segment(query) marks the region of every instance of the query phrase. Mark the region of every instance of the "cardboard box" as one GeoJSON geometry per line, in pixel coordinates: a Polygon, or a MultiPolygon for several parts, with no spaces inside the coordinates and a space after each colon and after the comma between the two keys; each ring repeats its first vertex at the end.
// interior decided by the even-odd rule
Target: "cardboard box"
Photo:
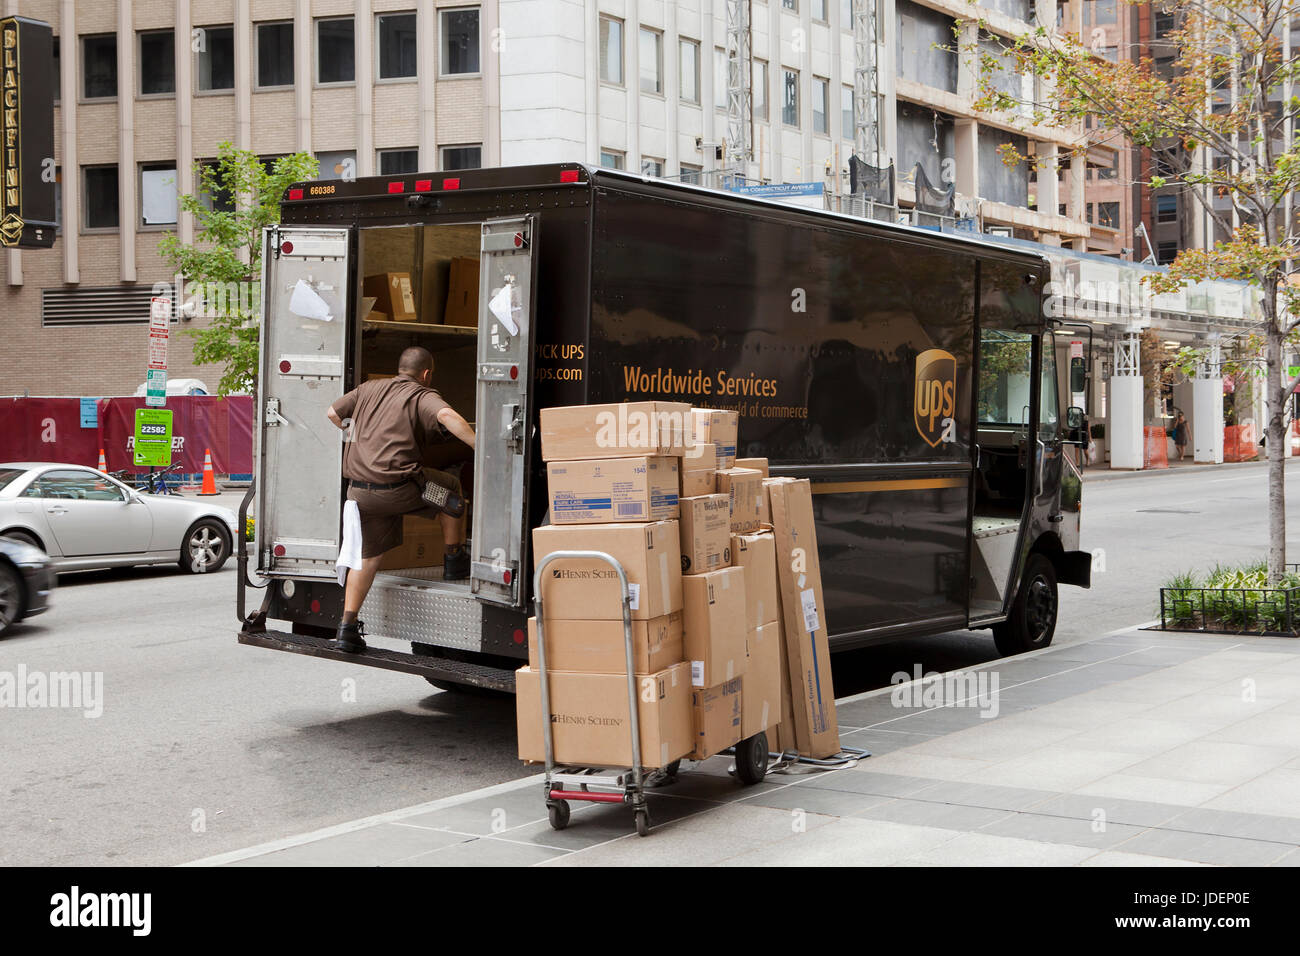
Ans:
{"type": "Polygon", "coordinates": [[[743,713],[742,708],[742,678],[737,677],[713,687],[693,689],[691,693],[692,722],[694,733],[694,748],[689,755],[691,759],[701,760],[714,755],[738,743],[742,738],[743,713]]]}
{"type": "MultiPolygon", "coordinates": [[[[626,674],[625,638],[622,621],[558,620],[548,616],[546,629],[548,670],[588,673],[626,674]]],[[[652,621],[632,621],[634,673],[640,675],[654,674],[684,660],[682,612],[677,611],[652,621]]],[[[528,622],[529,668],[539,669],[535,617],[529,617],[528,622]]]]}
{"type": "Polygon", "coordinates": [[[442,320],[444,324],[465,327],[478,327],[479,259],[475,257],[454,257],[450,260],[447,297],[442,320]]]}
{"type": "MultiPolygon", "coordinates": [[[[560,764],[605,767],[630,767],[633,762],[626,674],[587,674],[548,670],[548,677],[555,760],[560,764]]],[[[655,674],[636,678],[641,759],[645,767],[663,767],[690,752],[694,739],[688,665],[682,662],[655,674]]],[[[516,672],[517,729],[520,759],[540,762],[546,760],[539,674],[526,666],[516,672]]]]}
{"type": "Polygon", "coordinates": [[[695,408],[691,410],[695,428],[695,442],[714,444],[717,450],[717,465],[719,469],[734,467],[738,435],[738,412],[728,410],[695,408]]]}
{"type": "Polygon", "coordinates": [[[758,530],[765,512],[762,474],[754,469],[731,468],[717,471],[718,494],[728,494],[730,501],[730,527],[733,532],[748,533],[758,530]]]}
{"type": "Polygon", "coordinates": [[[796,744],[801,753],[817,758],[828,758],[840,752],[827,634],[826,609],[821,580],[810,482],[806,479],[768,479],[768,486],[772,510],[796,744]]]}
{"type": "Polygon", "coordinates": [[[569,461],[552,461],[547,467],[551,521],[556,524],[580,524],[664,520],[678,518],[678,459],[674,457],[640,457],[569,461]]]}
{"type": "Polygon", "coordinates": [[[734,533],[731,537],[731,565],[744,571],[747,602],[747,629],[751,631],[779,620],[780,611],[778,597],[779,590],[775,558],[775,537],[769,532],[740,535],[734,533]]]}
{"type": "Polygon", "coordinates": [[[730,502],[726,495],[713,494],[680,499],[680,545],[682,573],[688,575],[701,573],[727,567],[731,564],[730,541],[730,502]]]}
{"type": "Polygon", "coordinates": [[[410,568],[438,567],[443,564],[445,554],[442,528],[439,520],[407,515],[403,517],[403,541],[401,545],[385,553],[379,566],[380,572],[410,568]]]}
{"type": "MultiPolygon", "coordinates": [[[[534,562],[540,562],[544,557],[557,550],[596,550],[606,552],[620,562],[629,580],[633,620],[649,621],[682,609],[681,566],[678,521],[670,520],[643,524],[555,525],[540,526],[533,531],[534,562]]],[[[548,620],[622,620],[622,599],[617,572],[605,562],[592,559],[558,559],[549,566],[541,589],[548,620]]]]}
{"type": "Polygon", "coordinates": [[[708,444],[697,444],[686,449],[686,453],[681,460],[680,483],[680,497],[690,497],[717,493],[716,480],[717,459],[715,446],[708,444]]]}
{"type": "Polygon", "coordinates": [[[745,586],[744,571],[738,568],[727,567],[716,571],[683,577],[683,614],[685,659],[691,666],[691,682],[693,687],[709,687],[742,675],[746,665],[745,586]]]}
{"type": "Polygon", "coordinates": [[[662,402],[638,402],[597,405],[541,408],[540,419],[542,453],[544,461],[551,461],[670,455],[679,457],[684,453],[687,430],[691,424],[690,407],[684,403],[662,402]]]}
{"type": "MultiPolygon", "coordinates": [[[[749,632],[747,636],[748,661],[743,680],[742,707],[742,740],[780,723],[782,689],[780,661],[781,624],[771,623],[749,632]]],[[[777,750],[776,746],[769,733],[769,750],[777,750]]]]}
{"type": "Polygon", "coordinates": [[[374,309],[385,314],[395,321],[416,321],[418,317],[410,274],[405,272],[392,272],[366,276],[363,281],[363,295],[376,298],[374,309]]]}
{"type": "Polygon", "coordinates": [[[737,458],[734,463],[733,467],[740,468],[746,468],[760,471],[764,479],[770,477],[769,462],[768,458],[737,458]]]}

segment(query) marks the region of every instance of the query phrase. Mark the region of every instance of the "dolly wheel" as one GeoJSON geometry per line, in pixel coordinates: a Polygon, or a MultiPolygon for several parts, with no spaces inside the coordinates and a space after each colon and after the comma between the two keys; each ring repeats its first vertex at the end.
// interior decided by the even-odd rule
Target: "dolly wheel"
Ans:
{"type": "Polygon", "coordinates": [[[635,824],[637,833],[641,837],[647,836],[650,831],[651,826],[650,817],[648,809],[639,809],[635,811],[635,824]]]}
{"type": "Polygon", "coordinates": [[[735,748],[736,774],[741,783],[748,786],[762,782],[766,774],[768,759],[768,742],[764,730],[740,742],[735,748]]]}
{"type": "Polygon", "coordinates": [[[663,768],[663,772],[668,782],[673,782],[676,778],[680,770],[681,760],[678,759],[671,762],[663,768]]]}
{"type": "Polygon", "coordinates": [[[570,819],[570,809],[567,801],[559,800],[548,802],[548,814],[550,825],[554,830],[562,830],[566,828],[570,819]]]}

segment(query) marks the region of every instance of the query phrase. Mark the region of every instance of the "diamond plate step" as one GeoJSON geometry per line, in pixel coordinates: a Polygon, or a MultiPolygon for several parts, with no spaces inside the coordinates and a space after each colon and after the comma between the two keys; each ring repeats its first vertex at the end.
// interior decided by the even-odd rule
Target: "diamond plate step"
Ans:
{"type": "Polygon", "coordinates": [[[515,674],[512,670],[397,651],[372,645],[360,653],[345,652],[332,648],[329,639],[270,630],[264,631],[242,630],[238,636],[239,643],[247,645],[370,666],[510,693],[515,693],[515,674]]]}

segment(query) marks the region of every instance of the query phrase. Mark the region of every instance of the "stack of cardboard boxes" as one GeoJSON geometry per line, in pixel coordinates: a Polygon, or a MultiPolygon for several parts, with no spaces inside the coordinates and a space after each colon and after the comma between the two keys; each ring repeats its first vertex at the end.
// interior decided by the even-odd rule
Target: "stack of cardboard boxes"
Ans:
{"type": "MultiPolygon", "coordinates": [[[[822,757],[838,751],[828,657],[817,616],[822,600],[810,506],[807,481],[769,479],[766,459],[736,459],[737,413],[688,407],[678,403],[648,402],[542,410],[542,450],[547,466],[552,524],[534,529],[534,560],[560,550],[598,550],[610,553],[623,565],[629,581],[643,766],[662,766],[684,755],[701,760],[766,730],[770,749],[798,750],[822,757]],[[778,555],[802,547],[812,552],[789,563],[804,572],[778,573],[778,555]],[[811,693],[805,694],[805,661],[813,670],[811,693]],[[815,642],[805,655],[810,623],[815,642]]],[[[631,765],[622,611],[617,575],[601,562],[560,558],[549,566],[541,595],[546,616],[546,646],[557,763],[631,765]]],[[[530,665],[517,674],[520,757],[527,760],[544,760],[535,621],[530,621],[530,665]]]]}

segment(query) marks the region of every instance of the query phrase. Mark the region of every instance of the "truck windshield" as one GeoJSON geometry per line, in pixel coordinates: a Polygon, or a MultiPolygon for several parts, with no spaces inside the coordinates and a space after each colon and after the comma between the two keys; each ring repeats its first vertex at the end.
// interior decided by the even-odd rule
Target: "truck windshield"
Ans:
{"type": "Polygon", "coordinates": [[[981,344],[979,390],[979,424],[1023,425],[1028,422],[1031,405],[1032,377],[1032,334],[1015,331],[987,329],[981,331],[981,344]]]}

